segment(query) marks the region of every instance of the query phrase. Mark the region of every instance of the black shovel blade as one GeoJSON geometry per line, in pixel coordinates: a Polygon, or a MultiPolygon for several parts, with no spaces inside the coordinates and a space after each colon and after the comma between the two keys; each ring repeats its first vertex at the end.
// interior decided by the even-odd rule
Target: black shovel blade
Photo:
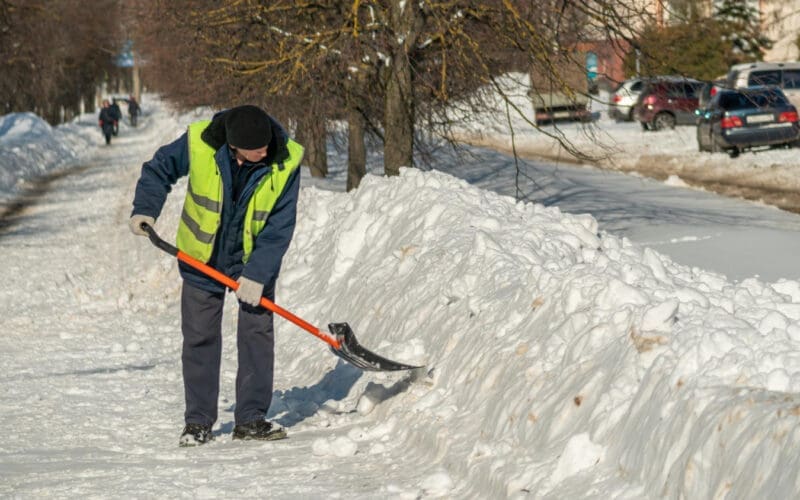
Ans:
{"type": "Polygon", "coordinates": [[[372,352],[364,348],[358,343],[350,326],[346,323],[332,323],[328,325],[330,333],[334,335],[340,343],[340,349],[335,349],[331,347],[331,351],[336,355],[354,366],[366,371],[388,371],[411,370],[419,367],[396,362],[383,357],[372,352]]]}

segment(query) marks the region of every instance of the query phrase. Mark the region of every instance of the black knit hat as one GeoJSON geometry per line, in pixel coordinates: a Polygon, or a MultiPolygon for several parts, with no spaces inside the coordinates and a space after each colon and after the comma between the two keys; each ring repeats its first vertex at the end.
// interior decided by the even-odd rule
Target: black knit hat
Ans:
{"type": "Polygon", "coordinates": [[[226,141],[230,146],[246,150],[253,150],[262,148],[268,145],[272,139],[271,120],[265,111],[255,105],[244,105],[230,109],[225,115],[226,141]]]}

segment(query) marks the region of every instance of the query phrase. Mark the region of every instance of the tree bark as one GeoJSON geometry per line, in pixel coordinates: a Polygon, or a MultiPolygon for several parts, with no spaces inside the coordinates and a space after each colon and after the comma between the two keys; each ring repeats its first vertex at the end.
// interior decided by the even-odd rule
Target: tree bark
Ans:
{"type": "Polygon", "coordinates": [[[399,175],[400,167],[413,167],[414,112],[411,65],[408,56],[409,47],[413,45],[415,37],[414,28],[414,8],[411,2],[392,2],[391,13],[392,32],[400,34],[402,38],[394,48],[390,65],[385,98],[385,119],[384,170],[386,175],[399,175]]]}
{"type": "Polygon", "coordinates": [[[308,99],[309,106],[303,115],[300,117],[296,134],[298,141],[305,149],[303,163],[309,167],[312,177],[321,178],[326,177],[328,173],[327,152],[327,133],[324,115],[318,108],[318,101],[314,98],[308,99]]]}
{"type": "Polygon", "coordinates": [[[365,135],[365,121],[363,116],[358,109],[353,108],[349,111],[348,118],[348,162],[347,189],[348,192],[358,187],[362,178],[366,175],[366,158],[365,135]]]}

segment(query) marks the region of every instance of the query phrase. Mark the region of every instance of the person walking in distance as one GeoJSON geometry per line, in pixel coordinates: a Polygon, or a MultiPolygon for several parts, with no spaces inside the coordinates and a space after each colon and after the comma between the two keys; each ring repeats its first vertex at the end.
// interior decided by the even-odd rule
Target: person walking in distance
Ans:
{"type": "MultiPolygon", "coordinates": [[[[193,123],[177,140],[158,149],[152,159],[144,163],[136,187],[129,227],[135,235],[146,235],[142,224],[153,225],[160,214],[168,193],[179,178],[188,175],[188,186],[177,234],[177,248],[216,269],[238,281],[237,368],[233,439],[271,440],[286,437],[285,430],[266,420],[273,389],[274,345],[273,313],[258,306],[262,295],[274,301],[275,287],[283,257],[291,241],[295,226],[303,147],[290,138],[279,123],[256,105],[243,105],[217,113],[211,119],[193,123]]],[[[225,290],[222,285],[187,265],[179,263],[182,278],[181,309],[183,342],[182,363],[185,398],[185,426],[179,440],[179,446],[201,445],[213,439],[212,428],[217,419],[222,336],[221,329],[225,290]]]]}
{"type": "Polygon", "coordinates": [[[110,145],[111,141],[111,137],[113,134],[115,120],[113,111],[110,105],[110,103],[107,99],[102,101],[102,105],[98,119],[98,123],[104,136],[106,145],[110,145]]]}
{"type": "Polygon", "coordinates": [[[119,132],[119,121],[122,117],[122,113],[116,98],[112,98],[112,101],[110,105],[111,111],[114,119],[113,126],[113,135],[117,136],[119,132]]]}
{"type": "Polygon", "coordinates": [[[135,96],[130,95],[127,101],[128,105],[128,111],[130,122],[132,127],[137,127],[138,117],[141,112],[141,109],[135,96]]]}

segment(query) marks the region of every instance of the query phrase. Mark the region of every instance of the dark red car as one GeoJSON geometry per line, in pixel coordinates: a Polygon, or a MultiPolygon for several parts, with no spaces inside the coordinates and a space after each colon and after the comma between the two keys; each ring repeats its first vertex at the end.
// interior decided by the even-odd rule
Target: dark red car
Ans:
{"type": "Polygon", "coordinates": [[[677,125],[695,125],[695,110],[698,106],[699,94],[705,82],[683,77],[658,77],[647,82],[638,99],[633,111],[634,119],[640,122],[644,130],[659,130],[669,128],[673,128],[677,125]]]}

